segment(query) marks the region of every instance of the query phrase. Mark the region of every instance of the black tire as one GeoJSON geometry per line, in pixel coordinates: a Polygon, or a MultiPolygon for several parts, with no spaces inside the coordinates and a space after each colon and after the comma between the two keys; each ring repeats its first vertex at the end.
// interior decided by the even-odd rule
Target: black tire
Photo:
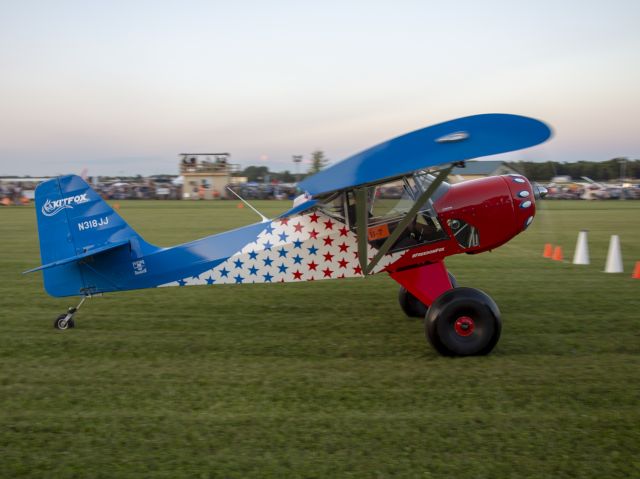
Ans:
{"type": "Polygon", "coordinates": [[[72,328],[76,327],[73,318],[69,319],[63,327],[63,322],[64,318],[68,315],[65,313],[60,315],[59,315],[54,322],[54,328],[58,329],[59,330],[64,330],[72,328]]]}
{"type": "MultiPolygon", "coordinates": [[[[429,307],[423,303],[417,298],[403,287],[401,286],[398,293],[398,300],[401,308],[408,317],[423,318],[426,316],[429,307]]],[[[453,289],[457,287],[457,283],[455,277],[450,273],[448,273],[453,289]]]]}
{"type": "Polygon", "coordinates": [[[427,313],[428,307],[412,294],[405,289],[402,285],[399,290],[398,296],[398,300],[401,308],[404,313],[409,317],[424,317],[427,313]]]}
{"type": "Polygon", "coordinates": [[[499,310],[495,302],[485,293],[477,289],[463,287],[447,291],[437,298],[428,310],[425,321],[425,330],[428,341],[440,354],[447,356],[462,356],[485,355],[491,352],[500,338],[502,324],[499,310]]]}

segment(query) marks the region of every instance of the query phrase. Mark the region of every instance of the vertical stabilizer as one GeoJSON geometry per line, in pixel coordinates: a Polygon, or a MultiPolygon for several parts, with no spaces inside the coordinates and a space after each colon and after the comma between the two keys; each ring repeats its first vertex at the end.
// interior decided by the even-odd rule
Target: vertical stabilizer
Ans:
{"type": "Polygon", "coordinates": [[[49,180],[40,184],[35,191],[35,202],[42,264],[46,266],[43,269],[45,288],[53,296],[62,296],[82,294],[90,291],[91,285],[86,283],[78,260],[88,261],[92,251],[102,252],[114,247],[128,244],[131,249],[137,249],[146,244],[138,234],[79,176],[69,175],[49,180]]]}

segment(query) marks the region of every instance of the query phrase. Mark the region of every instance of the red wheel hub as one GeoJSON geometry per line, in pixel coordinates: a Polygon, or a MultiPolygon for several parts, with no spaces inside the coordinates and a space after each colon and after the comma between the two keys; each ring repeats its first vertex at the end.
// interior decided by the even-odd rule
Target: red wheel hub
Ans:
{"type": "Polygon", "coordinates": [[[461,316],[456,320],[454,324],[454,328],[457,334],[461,336],[466,337],[472,334],[474,330],[475,326],[473,319],[467,316],[461,316]]]}

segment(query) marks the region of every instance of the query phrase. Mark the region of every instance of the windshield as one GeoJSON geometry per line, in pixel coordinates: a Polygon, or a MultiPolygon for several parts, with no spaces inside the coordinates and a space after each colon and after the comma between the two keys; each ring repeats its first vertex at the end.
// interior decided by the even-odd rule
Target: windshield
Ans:
{"type": "MultiPolygon", "coordinates": [[[[414,175],[389,183],[369,187],[368,192],[370,204],[370,213],[369,224],[385,223],[395,218],[401,218],[412,208],[422,193],[426,191],[435,179],[433,175],[423,172],[419,172],[414,175]]],[[[420,209],[420,215],[426,215],[434,218],[437,216],[433,206],[433,201],[444,195],[451,185],[443,181],[436,190],[420,209]]]]}
{"type": "MultiPolygon", "coordinates": [[[[422,192],[426,191],[428,187],[432,184],[435,179],[434,175],[425,171],[419,171],[414,174],[413,178],[417,188],[422,192]]],[[[451,186],[448,182],[444,181],[436,188],[436,190],[430,199],[430,203],[437,201],[441,197],[448,191],[451,186]]]]}

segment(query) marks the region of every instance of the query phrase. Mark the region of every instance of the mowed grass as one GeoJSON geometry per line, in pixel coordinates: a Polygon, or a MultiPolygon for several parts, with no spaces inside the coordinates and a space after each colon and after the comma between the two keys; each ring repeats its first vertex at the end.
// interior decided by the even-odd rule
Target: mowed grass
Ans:
{"type": "MultiPolygon", "coordinates": [[[[53,319],[74,300],[49,298],[43,290],[39,274],[22,276],[20,272],[40,264],[33,208],[1,208],[0,359],[0,477],[218,477],[223,478],[338,477],[479,478],[640,477],[640,280],[631,279],[632,266],[640,257],[640,202],[545,202],[531,229],[491,254],[451,257],[447,263],[461,285],[477,287],[491,294],[503,311],[503,336],[491,356],[471,358],[442,358],[426,344],[421,322],[404,317],[397,304],[397,286],[386,274],[363,279],[287,284],[173,288],[122,293],[89,300],[77,316],[77,328],[63,333],[53,329],[53,319]],[[570,260],[580,228],[589,230],[592,265],[580,267],[541,258],[544,242],[561,245],[570,260]],[[609,234],[620,234],[625,274],[603,274],[609,234]]],[[[121,215],[151,243],[170,245],[253,222],[255,215],[235,202],[121,202],[121,215]]],[[[270,216],[289,207],[287,202],[256,202],[270,216]]]]}

